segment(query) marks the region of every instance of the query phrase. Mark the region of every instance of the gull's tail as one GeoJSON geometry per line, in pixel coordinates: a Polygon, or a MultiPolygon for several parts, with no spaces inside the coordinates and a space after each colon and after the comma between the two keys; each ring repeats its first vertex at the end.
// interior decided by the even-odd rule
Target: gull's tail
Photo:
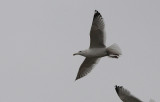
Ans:
{"type": "Polygon", "coordinates": [[[116,58],[118,58],[120,54],[121,56],[122,54],[120,47],[116,44],[113,44],[107,48],[107,52],[109,57],[116,58]]]}

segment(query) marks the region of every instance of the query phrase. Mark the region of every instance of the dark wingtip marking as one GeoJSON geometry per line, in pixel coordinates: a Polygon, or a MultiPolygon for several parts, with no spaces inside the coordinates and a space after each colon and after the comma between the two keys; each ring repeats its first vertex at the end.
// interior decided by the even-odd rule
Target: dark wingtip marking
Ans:
{"type": "Polygon", "coordinates": [[[119,93],[118,86],[116,84],[115,89],[118,95],[119,93]]]}
{"type": "Polygon", "coordinates": [[[100,13],[96,10],[95,11],[94,18],[99,16],[102,17],[100,13]]]}
{"type": "Polygon", "coordinates": [[[78,74],[75,80],[75,81],[81,78],[78,74]]]}
{"type": "Polygon", "coordinates": [[[79,79],[79,78],[76,77],[75,81],[79,79]]]}
{"type": "Polygon", "coordinates": [[[99,11],[95,10],[95,13],[99,11]]]}
{"type": "Polygon", "coordinates": [[[79,79],[80,78],[76,77],[75,81],[79,79]]]}
{"type": "Polygon", "coordinates": [[[115,89],[117,93],[118,95],[119,93],[119,88],[122,88],[122,86],[119,86],[115,85],[115,89]]]}

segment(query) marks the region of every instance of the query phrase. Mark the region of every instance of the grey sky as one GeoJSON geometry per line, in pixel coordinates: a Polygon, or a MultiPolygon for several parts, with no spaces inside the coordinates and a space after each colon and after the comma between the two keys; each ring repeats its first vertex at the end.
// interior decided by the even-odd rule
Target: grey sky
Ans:
{"type": "Polygon", "coordinates": [[[121,102],[114,89],[115,84],[122,85],[129,90],[140,99],[147,102],[151,98],[158,102],[160,99],[159,94],[160,90],[159,85],[160,87],[160,65],[159,61],[160,55],[160,39],[160,29],[160,12],[159,14],[160,6],[160,1],[156,0],[83,0],[79,1],[73,0],[14,0],[0,0],[0,48],[1,46],[0,55],[0,101],[3,102],[121,102]],[[123,54],[118,60],[104,57],[91,73],[90,73],[85,77],[75,82],[74,82],[80,65],[84,58],[80,56],[73,57],[72,54],[78,51],[89,47],[89,34],[95,8],[102,14],[105,21],[107,36],[107,47],[113,43],[118,43],[122,50],[123,54]]]}

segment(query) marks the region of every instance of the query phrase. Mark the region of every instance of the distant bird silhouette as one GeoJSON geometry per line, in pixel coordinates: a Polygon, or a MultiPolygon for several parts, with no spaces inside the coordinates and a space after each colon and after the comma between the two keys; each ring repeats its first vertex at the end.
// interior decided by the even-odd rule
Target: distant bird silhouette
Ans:
{"type": "Polygon", "coordinates": [[[78,53],[72,54],[75,55],[80,55],[86,57],[84,61],[81,65],[77,75],[76,80],[87,75],[93,68],[95,65],[96,64],[97,64],[101,57],[108,56],[112,58],[119,58],[120,54],[121,56],[121,51],[117,44],[112,44],[111,46],[107,47],[105,45],[106,40],[105,25],[102,17],[100,13],[96,10],[95,11],[92,24],[90,34],[90,45],[89,49],[77,52],[78,53]]]}
{"type": "MultiPolygon", "coordinates": [[[[131,94],[127,89],[123,88],[123,86],[117,86],[116,84],[115,89],[120,99],[124,102],[144,102],[142,101],[131,94]]],[[[154,102],[154,100],[152,99],[148,102],[154,102]]]]}

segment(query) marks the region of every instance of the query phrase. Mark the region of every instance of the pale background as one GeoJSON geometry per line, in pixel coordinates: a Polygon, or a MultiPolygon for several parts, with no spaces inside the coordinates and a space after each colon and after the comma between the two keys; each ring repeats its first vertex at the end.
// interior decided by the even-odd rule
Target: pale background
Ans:
{"type": "Polygon", "coordinates": [[[159,60],[160,56],[160,0],[1,0],[0,3],[0,102],[121,102],[114,89],[114,85],[122,85],[143,101],[147,102],[151,98],[158,102],[160,101],[160,64],[159,60]],[[107,41],[107,46],[108,46],[114,43],[118,43],[122,50],[123,54],[118,60],[106,57],[101,60],[94,70],[85,77],[77,81],[74,81],[76,77],[79,67],[85,57],[77,56],[73,57],[72,53],[85,49],[89,47],[89,34],[95,8],[101,13],[106,23],[107,41]]]}

